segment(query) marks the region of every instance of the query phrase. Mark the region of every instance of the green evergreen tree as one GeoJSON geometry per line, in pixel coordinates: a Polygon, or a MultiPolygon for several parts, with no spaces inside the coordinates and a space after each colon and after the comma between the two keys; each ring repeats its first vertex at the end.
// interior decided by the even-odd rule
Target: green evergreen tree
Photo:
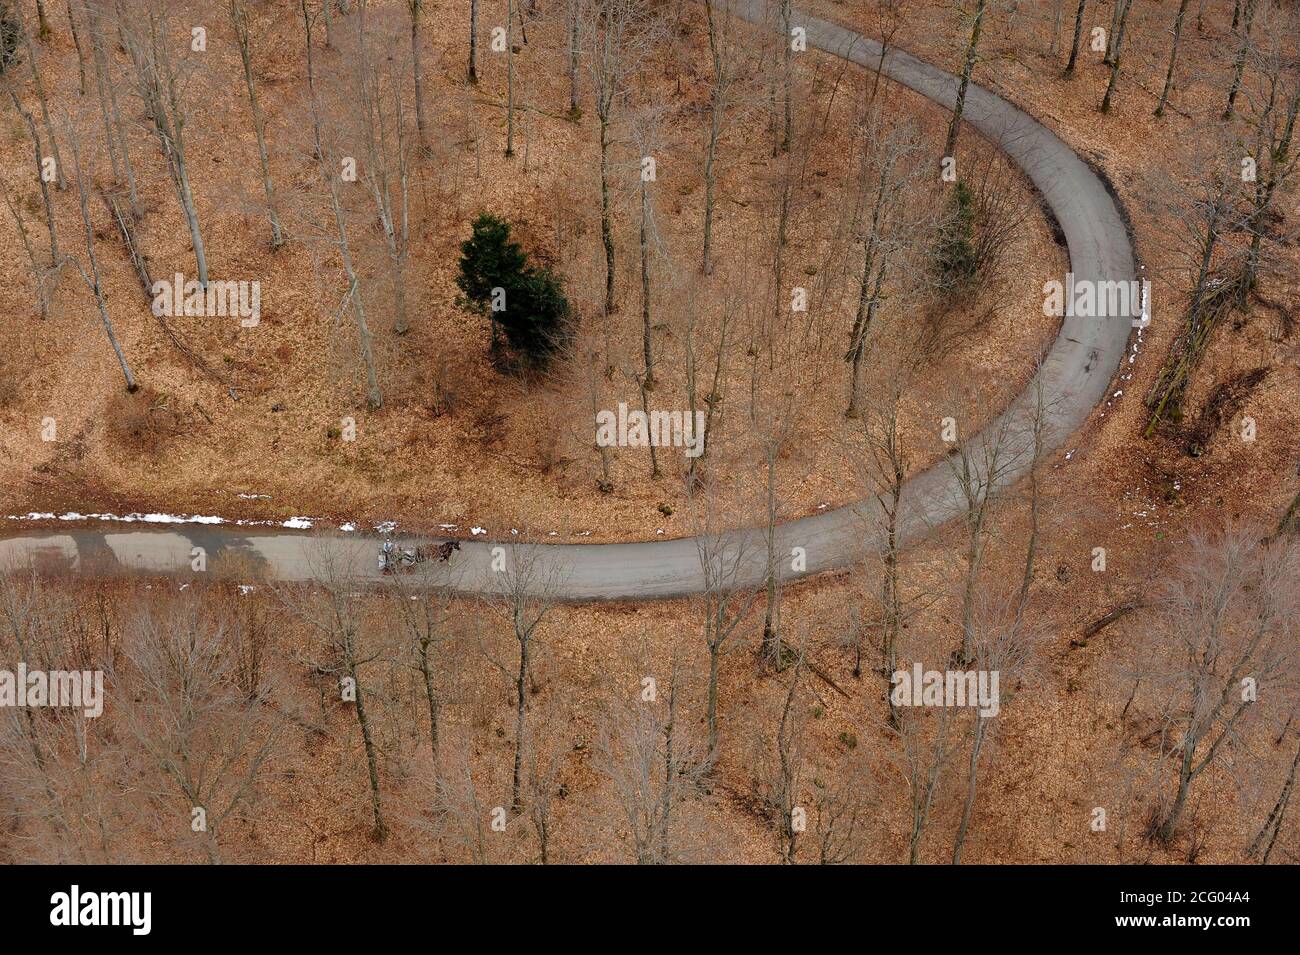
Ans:
{"type": "Polygon", "coordinates": [[[958,181],[948,200],[949,207],[945,224],[942,230],[936,255],[936,264],[943,289],[956,293],[966,288],[975,277],[979,265],[974,243],[975,215],[975,199],[970,189],[963,181],[958,181]]]}
{"type": "Polygon", "coordinates": [[[470,305],[488,313],[493,322],[494,349],[508,348],[513,359],[533,367],[543,367],[569,343],[571,308],[564,294],[560,279],[550,269],[534,267],[518,243],[510,239],[510,224],[490,213],[481,213],[474,219],[471,237],[462,243],[457,284],[470,305]]]}

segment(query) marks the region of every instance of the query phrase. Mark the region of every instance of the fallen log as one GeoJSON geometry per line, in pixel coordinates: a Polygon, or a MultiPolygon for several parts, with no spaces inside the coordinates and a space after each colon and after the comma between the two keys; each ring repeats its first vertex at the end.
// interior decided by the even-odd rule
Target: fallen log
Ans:
{"type": "Polygon", "coordinates": [[[1091,638],[1109,626],[1129,613],[1145,605],[1141,602],[1128,602],[1117,606],[1090,624],[1083,632],[1084,639],[1091,638]]]}

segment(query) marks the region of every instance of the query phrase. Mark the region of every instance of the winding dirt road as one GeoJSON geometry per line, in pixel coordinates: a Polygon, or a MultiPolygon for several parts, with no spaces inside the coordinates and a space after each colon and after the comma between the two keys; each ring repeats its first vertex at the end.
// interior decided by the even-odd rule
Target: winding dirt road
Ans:
{"type": "MultiPolygon", "coordinates": [[[[289,581],[309,580],[318,573],[328,549],[329,563],[358,578],[379,580],[376,537],[357,534],[249,533],[237,527],[186,525],[155,529],[50,531],[0,540],[0,567],[26,566],[101,576],[164,574],[191,577],[194,548],[203,548],[209,569],[230,555],[250,560],[261,577],[289,581]]],[[[719,538],[693,538],[620,544],[542,544],[505,556],[527,566],[532,589],[548,586],[559,598],[573,601],[671,598],[703,592],[709,578],[726,586],[757,586],[766,574],[763,530],[738,530],[719,538]]],[[[1000,147],[1033,180],[1065,234],[1072,271],[1078,280],[1134,281],[1134,256],[1122,217],[1100,178],[1065,143],[1026,113],[989,91],[972,84],[968,91],[963,118],[1000,147]]],[[[1033,460],[1031,420],[1040,396],[1051,412],[1041,435],[1044,451],[1059,448],[1103,399],[1126,352],[1133,317],[1097,318],[1066,317],[1034,380],[1024,393],[972,440],[978,480],[1005,487],[1023,475],[1033,460]]],[[[865,505],[851,505],[781,525],[777,534],[779,555],[803,548],[807,569],[782,575],[790,579],[850,565],[881,546],[865,505]]],[[[961,487],[948,462],[941,462],[906,482],[900,517],[900,540],[910,542],[962,513],[961,487]]],[[[468,594],[498,591],[506,577],[494,565],[494,547],[519,547],[515,541],[466,540],[448,564],[431,564],[421,580],[468,594]]],[[[807,30],[808,45],[873,70],[881,57],[879,44],[843,27],[796,12],[794,24],[807,30]]],[[[950,109],[956,98],[957,78],[903,52],[891,49],[882,67],[885,75],[950,109]]],[[[775,23],[764,0],[736,0],[736,14],[758,25],[775,23]]]]}

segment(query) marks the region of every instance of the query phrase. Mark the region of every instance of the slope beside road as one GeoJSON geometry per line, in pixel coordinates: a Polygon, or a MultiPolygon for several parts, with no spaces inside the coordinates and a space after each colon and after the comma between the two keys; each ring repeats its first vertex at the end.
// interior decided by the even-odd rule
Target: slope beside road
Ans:
{"type": "MultiPolygon", "coordinates": [[[[447,564],[422,564],[418,583],[468,593],[492,593],[516,578],[531,591],[545,589],[564,600],[656,599],[697,594],[712,586],[755,586],[765,577],[766,532],[748,528],[723,535],[618,544],[519,544],[514,541],[467,540],[447,564]]],[[[355,534],[251,533],[233,526],[186,525],[159,530],[82,530],[33,533],[0,541],[0,568],[27,565],[92,575],[171,574],[190,576],[196,548],[202,548],[209,567],[226,556],[244,558],[263,578],[306,581],[322,573],[326,564],[347,577],[379,580],[376,537],[355,534]]],[[[1067,317],[1029,386],[1006,410],[969,441],[974,469],[965,484],[1005,487],[1024,475],[1034,461],[1035,430],[1043,453],[1059,448],[1103,399],[1126,352],[1133,316],[1104,318],[1067,317]]],[[[963,119],[1002,149],[1031,179],[1064,232],[1072,271],[1079,281],[1133,281],[1136,277],[1132,247],[1120,212],[1099,176],[1058,137],[1026,113],[990,91],[972,84],[967,93],[963,119]]],[[[805,569],[781,574],[788,580],[846,566],[880,548],[881,538],[868,504],[847,506],[783,524],[777,530],[777,551],[787,563],[794,547],[803,549],[805,569]]],[[[906,545],[963,512],[963,482],[946,460],[906,481],[899,519],[900,541],[906,545]]],[[[805,30],[808,45],[874,71],[880,60],[880,45],[848,28],[797,12],[792,24],[805,30]]],[[[883,74],[950,109],[956,104],[957,77],[893,48],[883,62],[883,74]]],[[[764,0],[735,0],[735,14],[753,23],[772,25],[776,22],[764,0]]]]}

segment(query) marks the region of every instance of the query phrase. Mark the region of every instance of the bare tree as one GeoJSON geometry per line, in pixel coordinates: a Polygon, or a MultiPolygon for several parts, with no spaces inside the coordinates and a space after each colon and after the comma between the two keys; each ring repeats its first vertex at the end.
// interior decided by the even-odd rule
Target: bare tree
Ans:
{"type": "Polygon", "coordinates": [[[977,55],[977,49],[989,0],[977,0],[977,5],[964,55],[955,105],[949,127],[943,153],[944,157],[954,157],[967,92],[977,55]]]}
{"type": "Polygon", "coordinates": [[[703,588],[700,600],[703,617],[703,637],[709,656],[706,712],[707,742],[711,760],[716,759],[720,737],[718,711],[718,697],[720,666],[723,655],[732,649],[732,639],[759,596],[740,587],[740,576],[751,559],[751,542],[745,534],[719,531],[716,504],[706,495],[692,494],[695,540],[703,577],[703,588]]]}
{"type": "Polygon", "coordinates": [[[1161,589],[1155,619],[1142,631],[1147,671],[1143,681],[1161,725],[1158,771],[1165,780],[1158,813],[1153,819],[1152,835],[1167,844],[1182,821],[1194,783],[1211,767],[1222,765],[1225,752],[1246,742],[1249,725],[1257,712],[1295,706],[1296,684],[1291,671],[1300,632],[1300,549],[1292,539],[1261,542],[1257,528],[1231,525],[1212,537],[1195,536],[1189,541],[1177,569],[1161,589]]]}
{"type": "Polygon", "coordinates": [[[898,740],[901,751],[900,771],[906,780],[908,789],[909,834],[907,848],[908,864],[919,864],[923,839],[931,823],[935,802],[952,760],[957,754],[963,741],[951,706],[931,707],[901,707],[897,710],[898,726],[886,730],[898,740]]]}
{"type": "Polygon", "coordinates": [[[1239,305],[1245,305],[1250,293],[1256,286],[1262,267],[1262,243],[1268,229],[1266,224],[1279,189],[1293,176],[1299,164],[1292,148],[1297,122],[1300,117],[1300,77],[1295,74],[1293,56],[1282,38],[1293,34],[1300,25],[1300,14],[1267,7],[1260,14],[1269,30],[1267,37],[1259,43],[1254,53],[1263,91],[1259,96],[1248,95],[1251,105],[1250,125],[1255,129],[1255,142],[1252,151],[1256,169],[1255,189],[1244,226],[1250,237],[1250,248],[1245,260],[1244,273],[1238,285],[1239,305]]]}
{"type": "Polygon", "coordinates": [[[477,47],[478,7],[479,0],[470,0],[468,65],[467,70],[468,81],[472,84],[478,83],[477,64],[477,47]]]}
{"type": "Polygon", "coordinates": [[[178,61],[174,52],[176,44],[171,34],[173,8],[164,0],[118,0],[118,24],[134,65],[137,90],[157,138],[175,191],[186,220],[196,261],[198,283],[205,291],[208,285],[208,268],[203,238],[190,181],[184,132],[189,118],[183,95],[190,67],[185,61],[178,61]]]}
{"type": "Polygon", "coordinates": [[[351,705],[361,738],[367,767],[373,838],[378,842],[386,839],[389,829],[383,810],[375,725],[368,708],[368,690],[362,671],[381,656],[367,646],[363,609],[359,604],[358,584],[353,578],[348,548],[323,537],[311,545],[307,559],[314,587],[276,589],[276,595],[293,614],[306,623],[321,640],[322,658],[307,661],[315,673],[337,678],[341,701],[351,705]]]}
{"type": "MultiPolygon", "coordinates": [[[[881,631],[881,658],[878,670],[886,679],[898,669],[897,654],[905,617],[901,580],[901,544],[899,534],[899,522],[909,461],[899,434],[899,410],[906,383],[905,368],[897,367],[886,371],[885,380],[887,387],[870,403],[868,413],[862,417],[862,430],[865,447],[864,464],[871,501],[867,506],[867,522],[878,530],[882,543],[880,558],[883,566],[880,583],[881,631]]],[[[856,677],[861,674],[860,653],[853,672],[856,677]]],[[[891,702],[891,724],[894,719],[891,702]]]]}
{"type": "Polygon", "coordinates": [[[886,298],[886,280],[892,264],[897,266],[922,228],[915,213],[908,215],[908,202],[925,169],[915,160],[923,147],[915,126],[886,124],[881,111],[875,111],[862,130],[864,139],[860,177],[864,193],[872,197],[869,218],[863,225],[863,266],[859,282],[857,307],[845,359],[850,366],[850,381],[847,417],[856,418],[862,414],[864,361],[868,350],[868,337],[879,310],[886,298]]]}
{"type": "MultiPolygon", "coordinates": [[[[1244,0],[1244,5],[1239,8],[1241,19],[1240,41],[1234,58],[1233,74],[1223,118],[1228,120],[1233,114],[1236,100],[1241,90],[1244,73],[1249,59],[1252,46],[1252,30],[1256,14],[1261,0],[1244,0]]],[[[1232,30],[1237,31],[1236,11],[1232,30]]]]}
{"type": "Polygon", "coordinates": [[[28,232],[20,207],[14,202],[7,182],[0,175],[0,192],[3,196],[5,205],[14,221],[21,242],[27,255],[35,286],[40,317],[43,321],[49,317],[49,298],[48,280],[52,273],[42,262],[28,232]]]}
{"type": "Polygon", "coordinates": [[[562,722],[555,720],[549,715],[530,731],[526,750],[524,784],[528,816],[536,837],[539,863],[545,865],[551,862],[551,841],[554,819],[553,809],[566,759],[569,739],[562,722]],[[539,738],[543,727],[545,740],[539,738]]]}
{"type": "MultiPolygon", "coordinates": [[[[523,759],[527,737],[525,721],[530,693],[530,671],[542,621],[555,603],[555,595],[566,570],[546,554],[539,544],[513,544],[493,549],[495,591],[484,599],[497,613],[507,618],[519,654],[513,675],[516,708],[514,753],[510,804],[512,812],[518,813],[522,809],[523,759]]],[[[493,661],[505,675],[512,675],[509,667],[493,661]]]]}
{"type": "Polygon", "coordinates": [[[394,613],[397,617],[411,668],[418,674],[428,713],[431,761],[436,771],[439,767],[443,697],[439,687],[439,659],[444,649],[457,637],[450,595],[446,590],[433,585],[429,579],[419,576],[411,578],[395,575],[389,579],[394,613]]]}
{"type": "Polygon", "coordinates": [[[436,776],[430,800],[434,832],[442,843],[457,852],[456,861],[465,859],[474,864],[487,864],[494,856],[492,834],[489,828],[489,808],[483,801],[471,769],[466,761],[456,773],[436,776]]]}
{"type": "Polygon", "coordinates": [[[1265,822],[1253,841],[1249,850],[1250,854],[1258,858],[1261,864],[1267,864],[1281,830],[1294,788],[1297,771],[1300,766],[1300,746],[1297,746],[1296,754],[1292,761],[1283,787],[1265,822]]]}
{"type": "MultiPolygon", "coordinates": [[[[1032,653],[1040,635],[1036,626],[1027,623],[1024,612],[1028,594],[1027,586],[1004,596],[984,594],[979,598],[973,643],[974,665],[977,672],[998,673],[998,714],[988,714],[972,709],[968,721],[969,748],[962,810],[952,850],[952,864],[959,865],[970,829],[977,794],[984,749],[995,729],[996,721],[1033,664],[1032,653]]],[[[1036,545],[1036,536],[1031,532],[1027,550],[1027,573],[1031,574],[1036,545]]]]}
{"type": "Polygon", "coordinates": [[[704,172],[704,209],[702,235],[701,272],[707,276],[713,272],[713,233],[716,199],[718,150],[727,110],[730,104],[732,88],[738,79],[736,57],[734,48],[738,40],[735,34],[733,14],[729,0],[705,0],[710,55],[713,72],[709,106],[709,125],[705,149],[704,172]],[[723,3],[723,9],[718,9],[719,3],[723,3]]]}
{"type": "Polygon", "coordinates": [[[260,166],[272,233],[272,248],[278,248],[285,242],[276,206],[275,192],[269,164],[264,118],[260,106],[252,65],[252,42],[245,0],[230,0],[230,13],[240,54],[258,148],[260,166]]]}
{"type": "Polygon", "coordinates": [[[115,184],[127,186],[132,215],[137,221],[143,216],[127,132],[127,126],[122,117],[117,94],[117,84],[105,46],[109,34],[106,4],[87,5],[90,25],[92,53],[95,72],[96,88],[109,156],[115,184]]]}
{"type": "Polygon", "coordinates": [[[795,661],[786,671],[787,684],[775,708],[775,719],[765,716],[759,731],[760,744],[751,765],[756,794],[775,821],[782,864],[794,863],[798,841],[805,828],[796,818],[797,813],[806,813],[808,807],[799,805],[804,783],[804,773],[807,756],[806,732],[809,704],[804,679],[806,673],[804,649],[801,645],[794,653],[795,661]]]}
{"type": "Polygon", "coordinates": [[[1088,0],[1078,0],[1073,31],[1073,36],[1070,55],[1064,72],[1066,76],[1072,75],[1075,70],[1085,14],[1088,0]]]}
{"type": "Polygon", "coordinates": [[[579,70],[581,50],[581,28],[585,10],[585,0],[565,0],[565,24],[568,47],[567,51],[569,88],[569,117],[575,120],[580,117],[579,96],[579,70]]]}
{"type": "Polygon", "coordinates": [[[374,201],[376,215],[383,232],[388,259],[395,315],[394,332],[404,334],[409,330],[406,302],[406,264],[409,257],[411,212],[409,156],[409,123],[403,101],[403,87],[398,73],[372,65],[366,34],[367,8],[364,2],[358,6],[358,48],[356,84],[362,119],[361,128],[367,158],[363,178],[374,201]]]}
{"type": "Polygon", "coordinates": [[[71,36],[77,53],[79,76],[79,92],[83,97],[86,93],[86,79],[85,56],[77,24],[77,19],[74,9],[75,0],[67,0],[66,7],[71,36]]]}
{"type": "Polygon", "coordinates": [[[1172,33],[1172,40],[1168,65],[1165,79],[1160,98],[1154,113],[1158,117],[1163,117],[1173,85],[1175,70],[1184,20],[1190,0],[1181,0],[1175,16],[1172,33]]]}
{"type": "Polygon", "coordinates": [[[906,11],[905,6],[906,0],[871,0],[871,13],[873,25],[872,36],[880,45],[880,56],[874,73],[870,97],[873,103],[877,94],[885,62],[893,43],[894,38],[904,21],[906,11]]]}
{"type": "Polygon", "coordinates": [[[689,844],[678,836],[684,807],[699,796],[709,761],[708,751],[697,741],[679,715],[680,674],[675,662],[667,686],[666,700],[648,700],[616,690],[602,715],[598,768],[610,784],[616,805],[631,837],[633,859],[639,864],[664,864],[680,860],[689,850],[689,844]]]}
{"type": "Polygon", "coordinates": [[[858,761],[853,761],[830,779],[813,778],[812,816],[811,837],[814,841],[819,865],[853,864],[859,862],[866,848],[866,831],[879,799],[875,782],[858,761]]]}
{"type": "MultiPolygon", "coordinates": [[[[55,169],[55,181],[59,190],[65,190],[67,186],[58,140],[52,120],[43,81],[36,49],[31,41],[31,34],[22,21],[21,5],[15,4],[12,9],[17,18],[39,107],[55,169]]],[[[48,37],[48,27],[44,18],[43,8],[38,8],[41,26],[41,39],[48,37]]]]}
{"type": "Polygon", "coordinates": [[[59,249],[57,223],[53,207],[41,138],[31,114],[19,98],[14,88],[12,79],[6,79],[6,88],[12,102],[26,126],[33,145],[35,174],[40,187],[46,218],[49,240],[50,268],[57,268],[61,259],[59,249]]]}
{"type": "Polygon", "coordinates": [[[125,648],[136,687],[118,694],[128,708],[127,721],[132,737],[180,800],[178,817],[172,824],[196,834],[205,856],[210,863],[222,862],[221,834],[227,821],[253,805],[258,781],[266,774],[265,765],[276,744],[283,717],[268,705],[266,688],[251,699],[240,691],[234,676],[234,655],[230,652],[228,627],[223,621],[206,619],[197,599],[191,598],[152,606],[140,613],[130,630],[132,638],[125,648]]]}
{"type": "Polygon", "coordinates": [[[631,84],[654,47],[658,33],[653,12],[637,0],[589,0],[588,21],[584,45],[590,70],[599,129],[601,210],[601,238],[605,256],[605,285],[604,308],[606,316],[615,310],[615,251],[613,235],[613,210],[610,183],[610,150],[614,126],[631,92],[631,84]]]}
{"type": "Polygon", "coordinates": [[[336,241],[348,287],[339,311],[350,305],[355,320],[358,346],[366,374],[368,403],[373,410],[383,406],[383,395],[378,378],[378,374],[359,275],[354,265],[341,192],[341,168],[333,146],[322,133],[321,113],[316,84],[312,48],[312,26],[314,19],[308,11],[307,0],[301,0],[301,10],[305,29],[307,73],[317,159],[320,175],[326,182],[335,225],[336,241]]]}
{"type": "Polygon", "coordinates": [[[1241,225],[1241,179],[1221,158],[1228,147],[1209,134],[1187,162],[1198,164],[1198,171],[1187,174],[1163,172],[1158,180],[1152,179],[1151,201],[1160,209],[1165,244],[1181,262],[1170,274],[1189,276],[1190,298],[1183,324],[1145,401],[1151,416],[1144,433],[1149,438],[1166,418],[1180,419],[1182,401],[1191,376],[1203,356],[1217,322],[1239,298],[1235,288],[1245,271],[1236,265],[1241,253],[1223,240],[1241,225]]]}
{"type": "Polygon", "coordinates": [[[1120,72],[1122,55],[1129,17],[1135,0],[1115,0],[1115,14],[1118,22],[1112,25],[1111,45],[1108,60],[1111,67],[1108,84],[1099,109],[1103,112],[1109,112],[1120,72]]]}
{"type": "Polygon", "coordinates": [[[968,664],[973,658],[977,624],[975,619],[978,583],[991,538],[993,510],[1000,495],[1006,491],[1010,476],[1024,461],[1023,435],[1016,417],[1007,413],[972,437],[959,434],[955,453],[949,456],[946,463],[956,482],[962,511],[961,522],[965,536],[962,576],[961,613],[962,642],[959,660],[968,664]]]}
{"type": "Polygon", "coordinates": [[[420,29],[424,11],[424,0],[406,0],[410,23],[414,107],[415,112],[418,142],[422,150],[427,148],[427,128],[425,116],[420,29]]]}
{"type": "MultiPolygon", "coordinates": [[[[5,780],[0,809],[12,858],[20,856],[26,861],[97,863],[120,861],[123,857],[118,837],[129,823],[130,809],[121,775],[122,757],[117,750],[95,745],[94,718],[80,707],[50,707],[39,711],[10,705],[0,708],[0,772],[5,780]]],[[[110,670],[117,658],[118,632],[106,615],[102,620],[103,640],[94,641],[90,633],[102,623],[83,614],[76,600],[45,585],[30,568],[6,567],[0,573],[0,659],[10,666],[24,665],[30,670],[110,670]]]]}
{"type": "Polygon", "coordinates": [[[128,392],[135,392],[137,384],[117,337],[109,315],[97,257],[95,251],[95,231],[89,215],[89,173],[83,175],[79,144],[70,119],[66,119],[64,124],[72,155],[74,176],[77,182],[80,210],[83,227],[87,262],[85,266],[75,257],[70,258],[86,286],[93,294],[107,337],[116,357],[128,392]]]}

